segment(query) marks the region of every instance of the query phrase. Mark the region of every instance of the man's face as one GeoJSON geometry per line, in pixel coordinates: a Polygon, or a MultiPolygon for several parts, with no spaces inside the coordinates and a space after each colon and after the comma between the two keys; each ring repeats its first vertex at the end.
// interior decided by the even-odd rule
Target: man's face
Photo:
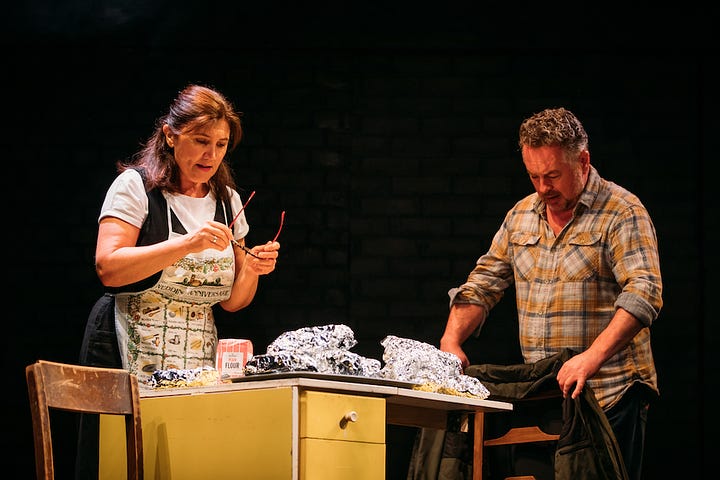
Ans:
{"type": "Polygon", "coordinates": [[[589,172],[589,153],[583,150],[577,158],[566,158],[564,150],[558,146],[526,147],[522,151],[523,161],[534,188],[549,210],[554,213],[561,213],[573,210],[585,185],[589,172]]]}

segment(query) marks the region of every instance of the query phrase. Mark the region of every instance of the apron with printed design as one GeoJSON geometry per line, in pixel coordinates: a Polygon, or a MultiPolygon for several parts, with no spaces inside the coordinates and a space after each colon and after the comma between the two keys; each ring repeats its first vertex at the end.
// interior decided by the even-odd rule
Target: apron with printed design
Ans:
{"type": "MultiPolygon", "coordinates": [[[[213,305],[229,298],[235,275],[235,265],[233,249],[230,244],[224,251],[209,249],[186,256],[164,269],[155,285],[141,292],[116,294],[115,305],[115,324],[123,367],[136,375],[141,383],[147,382],[155,370],[176,369],[192,369],[205,366],[214,367],[217,342],[217,333],[212,310],[213,305]]],[[[183,234],[175,233],[169,224],[169,239],[183,234]]],[[[174,215],[168,214],[168,223],[174,215]]]]}

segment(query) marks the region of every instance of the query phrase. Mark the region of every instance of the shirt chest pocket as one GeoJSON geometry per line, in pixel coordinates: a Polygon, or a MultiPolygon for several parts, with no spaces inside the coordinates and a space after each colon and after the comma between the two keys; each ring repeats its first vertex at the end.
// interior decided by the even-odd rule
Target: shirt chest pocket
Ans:
{"type": "Polygon", "coordinates": [[[552,246],[546,246],[540,242],[540,235],[534,233],[519,232],[512,234],[510,240],[513,250],[512,255],[516,277],[529,281],[538,278],[557,280],[567,282],[577,282],[596,277],[600,269],[600,264],[602,248],[602,234],[598,232],[583,232],[573,235],[565,243],[552,246]]]}
{"type": "Polygon", "coordinates": [[[516,232],[511,235],[510,239],[515,276],[525,280],[530,280],[537,276],[535,269],[540,260],[541,254],[540,248],[538,245],[540,237],[538,234],[520,232],[516,232]]]}
{"type": "Polygon", "coordinates": [[[597,277],[600,270],[600,264],[602,256],[602,234],[599,232],[581,232],[569,238],[566,244],[563,248],[561,259],[558,266],[558,272],[561,281],[583,281],[588,279],[597,277]]]}

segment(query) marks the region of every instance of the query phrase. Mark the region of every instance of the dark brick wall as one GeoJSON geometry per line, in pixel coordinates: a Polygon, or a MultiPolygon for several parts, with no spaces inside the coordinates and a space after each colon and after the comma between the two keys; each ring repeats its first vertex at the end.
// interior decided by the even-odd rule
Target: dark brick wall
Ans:
{"type": "MultiPolygon", "coordinates": [[[[248,243],[262,243],[273,236],[282,210],[287,212],[280,263],[275,273],[263,279],[255,302],[244,311],[219,317],[220,336],[250,338],[259,353],[282,331],[313,325],[344,322],[356,331],[358,353],[381,359],[381,339],[391,334],[437,344],[447,318],[447,290],[463,282],[477,257],[485,251],[507,208],[531,190],[516,145],[517,128],[524,117],[547,106],[567,106],[583,120],[591,138],[592,161],[602,175],[638,193],[655,220],[661,250],[666,304],[652,332],[662,396],[650,413],[645,478],[657,478],[680,460],[697,474],[710,441],[703,418],[714,414],[705,388],[717,372],[708,361],[718,333],[710,318],[710,276],[718,262],[707,241],[718,217],[710,213],[709,156],[714,138],[717,78],[710,76],[718,55],[698,33],[696,45],[666,38],[655,42],[611,29],[589,30],[592,42],[565,47],[534,36],[526,24],[503,28],[486,19],[479,27],[456,12],[451,29],[443,16],[413,23],[398,9],[375,19],[374,30],[361,22],[347,28],[342,12],[327,9],[322,16],[293,16],[297,11],[255,24],[238,5],[219,11],[161,13],[172,2],[157,2],[161,5],[136,21],[103,28],[75,12],[75,31],[50,20],[56,9],[4,34],[3,42],[20,54],[7,73],[5,128],[2,143],[6,182],[13,186],[5,208],[10,261],[8,305],[18,313],[6,314],[10,341],[3,354],[11,376],[8,400],[14,412],[3,446],[21,472],[32,472],[31,430],[22,367],[38,358],[75,362],[89,308],[102,290],[93,271],[96,218],[105,190],[115,175],[114,162],[135,152],[176,92],[189,82],[207,83],[225,92],[244,113],[245,139],[231,160],[243,193],[258,192],[246,212],[251,226],[248,243]],[[434,20],[441,29],[422,28],[434,20]]],[[[517,361],[518,355],[511,291],[490,317],[480,339],[468,342],[467,349],[476,363],[517,361]]]]}

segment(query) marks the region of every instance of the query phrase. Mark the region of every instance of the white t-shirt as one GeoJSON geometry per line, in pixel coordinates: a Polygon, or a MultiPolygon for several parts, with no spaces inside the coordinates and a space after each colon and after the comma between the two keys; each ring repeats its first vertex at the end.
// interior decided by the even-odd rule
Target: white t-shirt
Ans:
{"type": "MultiPolygon", "coordinates": [[[[117,176],[109,188],[102,206],[98,221],[109,216],[118,218],[129,223],[137,228],[141,228],[148,213],[148,200],[141,174],[133,169],[128,169],[117,176]]],[[[188,232],[196,231],[204,224],[215,217],[216,199],[211,193],[201,198],[190,197],[185,195],[162,192],[168,204],[188,232]]],[[[244,210],[233,226],[233,236],[237,240],[245,237],[249,230],[244,210]]],[[[231,205],[233,212],[238,212],[242,207],[242,202],[237,191],[231,190],[231,205]]]]}

